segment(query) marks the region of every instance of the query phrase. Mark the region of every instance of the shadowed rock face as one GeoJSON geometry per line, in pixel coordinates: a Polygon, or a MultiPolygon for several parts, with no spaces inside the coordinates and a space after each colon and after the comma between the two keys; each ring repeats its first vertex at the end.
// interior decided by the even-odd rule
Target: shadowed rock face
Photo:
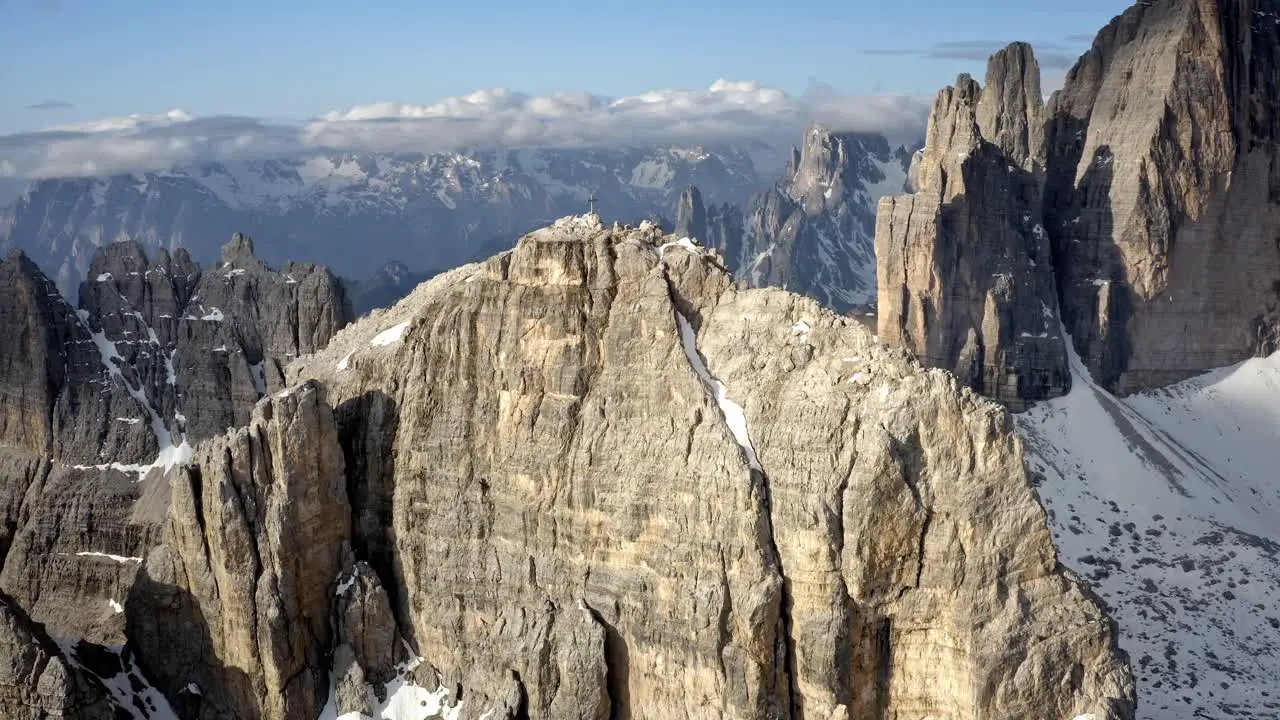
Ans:
{"type": "Polygon", "coordinates": [[[202,446],[190,466],[176,468],[164,478],[172,487],[172,501],[160,546],[148,555],[126,605],[127,635],[149,677],[171,698],[194,681],[202,693],[189,701],[186,716],[279,719],[317,717],[328,690],[328,653],[333,645],[334,581],[349,559],[350,509],[346,502],[344,467],[332,414],[320,386],[306,385],[259,403],[250,424],[202,446]]]}
{"type": "Polygon", "coordinates": [[[282,367],[298,355],[318,350],[351,317],[341,286],[325,268],[295,264],[273,271],[254,258],[252,241],[238,234],[224,249],[221,262],[206,272],[195,266],[184,251],[148,258],[137,244],[120,242],[99,249],[80,294],[80,309],[73,309],[39,270],[21,254],[11,254],[0,266],[0,589],[56,634],[110,644],[122,642],[123,619],[119,612],[142,557],[157,541],[168,500],[167,484],[145,474],[163,450],[174,461],[194,444],[246,423],[258,398],[282,388],[282,367]]]}
{"type": "Polygon", "coordinates": [[[1054,243],[1066,325],[1091,372],[1110,389],[1125,393],[1175,382],[1202,371],[1275,351],[1280,314],[1280,253],[1276,228],[1280,226],[1280,146],[1276,144],[1277,70],[1280,66],[1280,4],[1272,0],[1160,0],[1136,5],[1103,29],[1049,106],[1046,224],[1054,243]]]}
{"type": "Polygon", "coordinates": [[[985,89],[966,75],[939,94],[931,115],[926,148],[917,167],[915,194],[881,200],[877,225],[878,331],[883,342],[906,347],[927,364],[952,371],[971,387],[1018,410],[1031,401],[1062,395],[1071,387],[1066,350],[1060,327],[1049,238],[1041,222],[1039,136],[1042,109],[1038,86],[1038,68],[1030,47],[1019,43],[992,57],[985,89]]]}
{"type": "Polygon", "coordinates": [[[1017,43],[991,58],[985,89],[945,89],[936,104],[915,195],[882,202],[877,230],[880,331],[885,340],[906,346],[929,364],[955,371],[984,393],[1016,408],[1067,390],[1058,314],[1090,373],[1106,389],[1122,394],[1165,385],[1204,371],[1277,350],[1280,324],[1280,156],[1276,141],[1277,70],[1280,66],[1280,4],[1272,0],[1157,0],[1139,3],[1103,29],[1046,108],[1041,108],[1038,70],[1029,47],[1017,43]]]}
{"type": "Polygon", "coordinates": [[[869,332],[807,299],[779,290],[736,290],[716,253],[680,244],[651,227],[610,229],[591,218],[571,218],[522,239],[512,252],[438,276],[389,311],[374,313],[338,334],[328,348],[291,366],[290,378],[319,380],[340,412],[339,435],[348,469],[365,486],[351,491],[354,543],[383,577],[399,627],[450,687],[461,686],[470,717],[495,708],[497,717],[848,718],[883,717],[1132,717],[1133,686],[1105,615],[1079,584],[1059,567],[1005,412],[955,383],[874,342],[869,332]]]}
{"type": "Polygon", "coordinates": [[[63,652],[39,624],[33,622],[10,598],[0,595],[0,717],[19,719],[114,720],[122,716],[107,691],[96,678],[83,671],[66,657],[63,652]]]}

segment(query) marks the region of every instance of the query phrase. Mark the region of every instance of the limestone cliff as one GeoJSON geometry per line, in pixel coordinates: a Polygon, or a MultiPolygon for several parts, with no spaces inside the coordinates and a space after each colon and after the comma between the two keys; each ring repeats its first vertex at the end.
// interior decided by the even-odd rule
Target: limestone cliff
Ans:
{"type": "Polygon", "coordinates": [[[114,645],[123,641],[123,619],[119,610],[143,556],[158,541],[169,492],[150,471],[180,461],[197,442],[248,422],[250,410],[259,398],[282,387],[282,369],[293,357],[319,349],[351,316],[340,284],[326,269],[297,263],[273,271],[254,258],[251,240],[237,234],[226,247],[220,264],[204,272],[182,250],[148,258],[135,243],[116,243],[99,248],[74,309],[30,260],[15,252],[0,264],[0,401],[0,585],[27,613],[59,635],[114,645]]]}
{"type": "Polygon", "coordinates": [[[171,504],[160,545],[147,556],[126,604],[127,636],[148,676],[172,699],[181,698],[182,717],[287,719],[317,717],[327,692],[334,582],[349,557],[350,510],[347,504],[343,461],[330,408],[319,386],[306,385],[259,403],[250,424],[201,446],[190,465],[176,468],[164,478],[172,488],[171,504]],[[198,692],[183,691],[193,683],[198,692]]]}
{"type": "Polygon", "coordinates": [[[606,228],[590,217],[568,219],[525,237],[510,253],[438,276],[389,311],[378,312],[339,333],[327,349],[290,367],[291,380],[317,379],[328,387],[351,484],[352,546],[386,584],[399,628],[449,687],[461,687],[471,718],[493,708],[497,717],[844,718],[930,716],[952,718],[1131,718],[1134,688],[1108,619],[1085,589],[1059,565],[1006,413],[942,373],[928,371],[874,341],[858,324],[783,290],[736,290],[718,255],[647,226],[606,228]]]}
{"type": "Polygon", "coordinates": [[[1106,389],[1122,394],[1162,386],[1280,348],[1280,250],[1274,229],[1280,225],[1280,157],[1275,109],[1280,103],[1280,3],[1275,0],[1142,0],[1102,30],[1046,107],[1041,106],[1039,72],[1029,47],[1017,43],[992,57],[983,89],[964,79],[938,96],[915,195],[883,201],[876,228],[881,337],[909,348],[928,364],[954,370],[981,391],[1014,407],[1064,393],[1068,385],[1058,315],[1091,375],[1106,389]]]}
{"type": "Polygon", "coordinates": [[[1280,247],[1275,240],[1280,221],[1280,149],[1276,110],[1280,103],[1280,3],[1275,0],[1156,0],[1138,3],[1099,32],[1092,49],[1080,59],[1048,107],[1046,224],[1053,239],[1067,328],[1094,377],[1108,388],[1123,393],[1172,383],[1208,369],[1276,351],[1280,327],[1280,247]]]}
{"type": "Polygon", "coordinates": [[[1030,46],[1017,43],[991,58],[985,89],[966,75],[938,95],[930,119],[926,148],[919,161],[914,194],[881,200],[876,231],[879,336],[887,343],[908,348],[926,364],[950,370],[975,389],[1018,410],[1028,402],[1062,395],[1071,387],[1065,345],[1061,334],[1049,238],[1041,222],[1040,142],[1042,105],[1039,95],[1038,68],[1030,46]]]}

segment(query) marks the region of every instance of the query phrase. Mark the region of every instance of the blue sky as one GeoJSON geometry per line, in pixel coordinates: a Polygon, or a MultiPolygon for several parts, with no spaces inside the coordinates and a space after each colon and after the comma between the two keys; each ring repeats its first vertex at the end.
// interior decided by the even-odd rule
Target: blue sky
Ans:
{"type": "Polygon", "coordinates": [[[0,135],[93,118],[183,109],[197,116],[229,114],[298,122],[333,110],[376,101],[424,103],[482,88],[504,87],[532,94],[585,90],[614,97],[667,88],[705,88],[717,78],[754,81],[795,95],[821,83],[850,96],[886,91],[930,95],[964,70],[980,75],[989,42],[1023,39],[1038,44],[1047,77],[1062,73],[1055,56],[1077,56],[1100,27],[1129,4],[1118,0],[1076,0],[1066,3],[1020,0],[898,0],[887,4],[856,1],[746,2],[481,2],[282,0],[0,0],[0,135]]]}

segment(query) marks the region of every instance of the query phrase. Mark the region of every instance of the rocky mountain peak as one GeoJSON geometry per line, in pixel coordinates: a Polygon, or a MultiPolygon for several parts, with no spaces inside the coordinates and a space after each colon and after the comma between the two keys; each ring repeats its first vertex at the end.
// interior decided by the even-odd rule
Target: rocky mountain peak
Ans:
{"type": "Polygon", "coordinates": [[[407,639],[475,711],[504,715],[515,697],[531,716],[602,718],[633,713],[689,718],[688,697],[698,696],[702,717],[871,717],[952,707],[959,716],[985,717],[997,703],[1028,717],[1130,718],[1133,687],[1100,609],[1058,566],[1006,415],[941,373],[929,372],[879,343],[858,323],[781,289],[738,290],[716,252],[650,225],[608,227],[578,216],[523,237],[509,253],[435,277],[391,309],[372,313],[339,333],[327,349],[290,366],[291,379],[315,379],[329,389],[348,466],[365,484],[351,494],[357,547],[378,548],[397,622],[407,639]],[[813,523],[823,508],[838,507],[839,522],[813,523]],[[676,475],[699,490],[693,496],[672,490],[676,475]],[[946,683],[915,682],[918,673],[950,678],[946,683]],[[682,628],[679,643],[668,642],[668,628],[682,628]],[[680,592],[702,577],[696,597],[680,592]],[[999,687],[1000,701],[976,689],[999,687]],[[537,531],[524,508],[537,507],[537,531]]]}
{"type": "Polygon", "coordinates": [[[994,54],[990,59],[976,114],[977,123],[982,137],[1026,169],[1043,164],[1044,118],[1044,103],[1041,90],[1039,65],[1031,46],[1023,41],[1010,45],[994,54]]]}
{"type": "Polygon", "coordinates": [[[807,212],[816,213],[840,203],[867,181],[866,171],[873,160],[885,163],[892,161],[892,155],[886,139],[882,135],[833,133],[819,126],[812,126],[806,133],[805,140],[796,169],[788,186],[789,195],[804,207],[807,212]]]}
{"type": "Polygon", "coordinates": [[[79,637],[112,646],[122,642],[123,623],[117,608],[127,595],[138,559],[154,541],[164,518],[164,502],[150,495],[160,471],[186,460],[198,443],[248,422],[257,400],[283,388],[283,367],[298,355],[319,349],[351,316],[341,284],[324,268],[292,264],[275,271],[236,253],[237,265],[199,269],[185,251],[146,253],[138,243],[107,244],[94,253],[75,308],[66,301],[49,278],[22,254],[0,263],[0,336],[19,340],[0,344],[0,588],[59,637],[79,637]]]}
{"type": "Polygon", "coordinates": [[[709,240],[706,208],[703,203],[701,194],[696,187],[690,186],[681,194],[675,227],[675,234],[679,237],[690,237],[705,242],[709,240]]]}
{"type": "Polygon", "coordinates": [[[222,262],[231,263],[249,261],[257,262],[254,243],[252,238],[239,232],[235,232],[227,243],[221,248],[220,255],[222,262]]]}
{"type": "Polygon", "coordinates": [[[930,119],[926,146],[919,162],[915,194],[881,200],[876,230],[879,334],[885,342],[910,348],[925,363],[951,370],[972,387],[1017,409],[1025,408],[1027,402],[1061,395],[1071,387],[1067,356],[1059,322],[1051,247],[1042,221],[1040,176],[1024,166],[1030,155],[1011,156],[1005,146],[1019,153],[1031,153],[1025,134],[1040,126],[1028,118],[1026,91],[1018,89],[1022,72],[1009,76],[1009,67],[1037,69],[1032,48],[1020,43],[992,56],[987,74],[998,84],[984,88],[966,74],[938,93],[930,119]],[[984,125],[998,136],[993,141],[984,136],[984,125]]]}

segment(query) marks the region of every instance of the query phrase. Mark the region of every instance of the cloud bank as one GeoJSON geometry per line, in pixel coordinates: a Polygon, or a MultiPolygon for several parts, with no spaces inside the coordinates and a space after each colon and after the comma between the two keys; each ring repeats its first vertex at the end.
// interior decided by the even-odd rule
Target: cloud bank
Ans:
{"type": "Polygon", "coordinates": [[[64,100],[48,99],[43,101],[25,106],[29,110],[51,110],[70,109],[75,106],[71,103],[64,100]]]}
{"type": "MultiPolygon", "coordinates": [[[[926,47],[909,47],[866,49],[861,51],[864,55],[898,57],[908,56],[930,59],[972,61],[985,61],[993,54],[1010,44],[1010,41],[988,40],[959,40],[942,42],[926,47]]],[[[1036,42],[1034,46],[1037,59],[1041,67],[1048,70],[1064,70],[1073,66],[1092,40],[1092,36],[1071,36],[1064,42],[1036,42]]]]}
{"type": "Polygon", "coordinates": [[[154,115],[133,115],[50,127],[40,131],[0,136],[0,172],[18,178],[76,177],[159,169],[215,161],[253,160],[318,152],[406,152],[631,146],[666,143],[707,144],[758,139],[773,143],[795,143],[808,123],[817,122],[837,131],[880,132],[901,143],[923,138],[931,98],[906,95],[847,96],[823,88],[796,97],[756,83],[720,80],[703,90],[658,90],[620,99],[579,92],[537,96],[501,89],[483,90],[426,105],[377,103],[333,111],[300,125],[270,123],[256,118],[230,115],[197,117],[180,110],[154,115]]]}

